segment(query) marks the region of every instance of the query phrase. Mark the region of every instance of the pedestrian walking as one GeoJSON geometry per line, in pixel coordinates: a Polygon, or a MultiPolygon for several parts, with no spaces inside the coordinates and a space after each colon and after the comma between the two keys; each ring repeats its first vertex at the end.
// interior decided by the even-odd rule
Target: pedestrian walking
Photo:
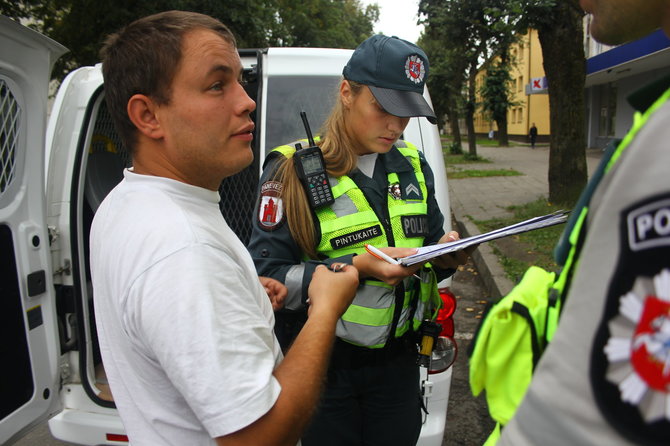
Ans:
{"type": "Polygon", "coordinates": [[[538,130],[534,122],[532,125],[529,131],[529,136],[531,145],[531,149],[534,149],[535,147],[536,142],[538,134],[538,130]]]}

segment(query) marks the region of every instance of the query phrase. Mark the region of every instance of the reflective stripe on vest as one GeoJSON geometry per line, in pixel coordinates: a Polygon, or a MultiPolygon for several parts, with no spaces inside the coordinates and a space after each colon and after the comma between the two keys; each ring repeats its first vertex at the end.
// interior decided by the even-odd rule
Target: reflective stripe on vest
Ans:
{"type": "MultiPolygon", "coordinates": [[[[424,237],[406,237],[402,225],[402,216],[422,216],[427,218],[427,198],[428,194],[417,148],[409,143],[398,141],[396,147],[412,166],[423,198],[417,201],[396,199],[387,193],[388,222],[382,222],[369,203],[362,191],[349,176],[334,177],[328,176],[335,201],[332,205],[314,210],[320,227],[321,238],[317,243],[317,252],[329,258],[350,254],[360,254],[365,252],[364,245],[369,244],[379,247],[388,247],[390,240],[394,240],[394,247],[423,247],[424,237]],[[346,240],[345,246],[337,247],[338,241],[346,240]]],[[[395,310],[395,288],[378,280],[364,280],[359,287],[353,302],[338,322],[336,330],[337,336],[353,344],[373,348],[384,347],[389,336],[395,310]]],[[[412,276],[404,280],[405,292],[402,307],[394,336],[399,338],[411,328],[416,330],[426,317],[433,317],[430,313],[436,305],[440,304],[435,273],[431,269],[425,268],[417,273],[422,277],[420,282],[412,276]]],[[[286,144],[275,149],[288,158],[292,157],[296,149],[286,144]]],[[[399,183],[397,173],[388,173],[388,184],[399,183]]]]}

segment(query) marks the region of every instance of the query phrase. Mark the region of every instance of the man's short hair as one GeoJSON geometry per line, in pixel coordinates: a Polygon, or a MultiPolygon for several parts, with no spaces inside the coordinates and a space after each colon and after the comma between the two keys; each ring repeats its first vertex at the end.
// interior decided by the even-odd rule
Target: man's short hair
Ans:
{"type": "Polygon", "coordinates": [[[100,53],[103,62],[102,68],[107,106],[128,155],[132,156],[137,136],[137,129],[128,117],[127,106],[129,99],[136,94],[144,94],[160,105],[169,104],[171,96],[171,86],[182,56],[182,42],[184,34],[194,29],[208,29],[214,31],[236,48],[236,42],[232,32],[218,20],[200,13],[180,11],[166,11],[139,19],[123,28],[119,32],[108,36],[100,53]]]}

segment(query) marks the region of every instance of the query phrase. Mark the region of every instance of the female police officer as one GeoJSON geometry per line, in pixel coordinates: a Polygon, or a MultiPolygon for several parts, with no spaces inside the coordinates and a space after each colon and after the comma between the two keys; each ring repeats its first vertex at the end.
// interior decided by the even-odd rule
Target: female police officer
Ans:
{"type": "Polygon", "coordinates": [[[420,47],[395,37],[376,35],[361,43],[343,70],[338,99],[325,125],[318,144],[325,163],[325,204],[310,201],[305,176],[319,173],[320,159],[297,150],[294,144],[277,147],[268,157],[261,182],[257,216],[249,247],[259,273],[282,281],[289,289],[284,311],[277,313],[276,333],[285,347],[296,333],[295,322],[304,317],[306,293],[312,272],[319,263],[344,263],[356,265],[360,273],[361,284],[353,303],[338,323],[336,343],[331,360],[325,392],[312,424],[303,440],[303,445],[411,445],[417,442],[421,426],[419,383],[415,331],[436,307],[436,281],[446,277],[468,257],[465,253],[433,259],[432,266],[406,267],[389,263],[365,252],[366,243],[378,247],[389,256],[398,258],[413,254],[416,247],[458,239],[458,233],[444,234],[444,218],[434,197],[433,174],[422,155],[413,144],[399,140],[411,116],[425,116],[434,124],[435,116],[422,94],[428,71],[428,59],[420,47]]]}

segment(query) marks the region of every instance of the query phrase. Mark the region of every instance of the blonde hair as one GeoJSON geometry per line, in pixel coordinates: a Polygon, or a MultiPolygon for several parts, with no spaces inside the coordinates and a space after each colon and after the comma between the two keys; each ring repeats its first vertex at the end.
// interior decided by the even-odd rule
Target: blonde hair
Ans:
{"type": "MultiPolygon", "coordinates": [[[[293,238],[303,252],[313,259],[317,258],[316,243],[316,230],[313,218],[313,214],[304,189],[296,173],[292,159],[284,158],[279,165],[275,177],[283,186],[281,194],[284,206],[284,212],[289,225],[289,230],[293,238]]],[[[321,139],[318,144],[322,152],[326,166],[326,171],[330,176],[337,177],[347,174],[357,166],[357,156],[353,151],[353,145],[351,139],[346,130],[346,110],[339,94],[334,106],[321,129],[321,139]]],[[[348,82],[354,97],[359,94],[363,85],[352,81],[342,80],[348,82]]]]}

